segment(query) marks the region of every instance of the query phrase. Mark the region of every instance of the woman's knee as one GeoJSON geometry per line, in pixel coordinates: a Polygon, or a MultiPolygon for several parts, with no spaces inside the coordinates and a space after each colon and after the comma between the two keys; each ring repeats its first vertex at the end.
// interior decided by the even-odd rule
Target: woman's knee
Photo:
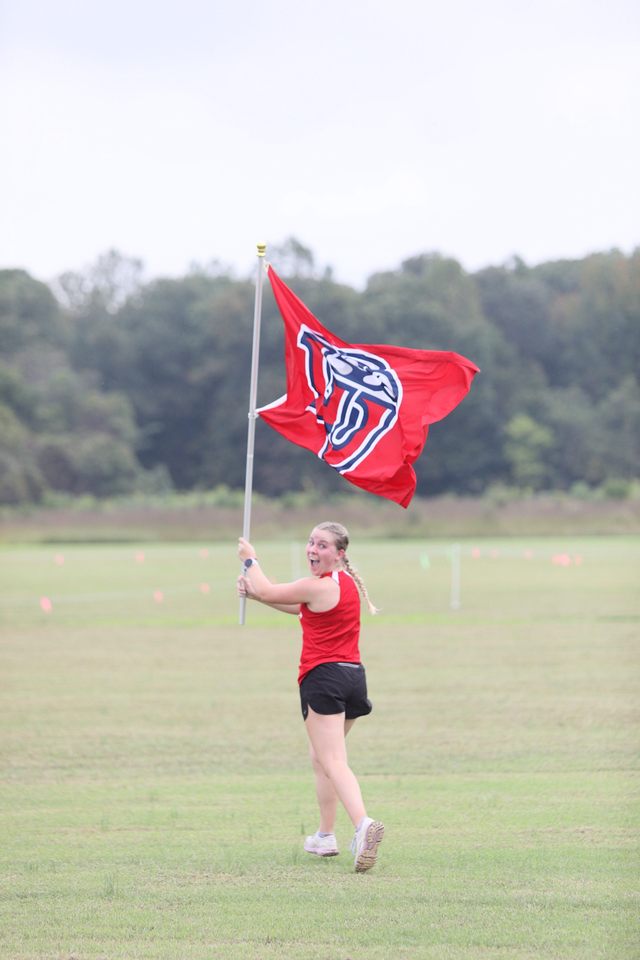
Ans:
{"type": "Polygon", "coordinates": [[[322,758],[311,743],[309,746],[309,754],[312,766],[316,773],[327,775],[326,765],[322,758]]]}
{"type": "Polygon", "coordinates": [[[345,770],[349,769],[347,758],[344,754],[340,754],[328,753],[329,754],[319,756],[316,760],[317,764],[317,768],[321,770],[327,778],[333,781],[341,776],[345,770]]]}

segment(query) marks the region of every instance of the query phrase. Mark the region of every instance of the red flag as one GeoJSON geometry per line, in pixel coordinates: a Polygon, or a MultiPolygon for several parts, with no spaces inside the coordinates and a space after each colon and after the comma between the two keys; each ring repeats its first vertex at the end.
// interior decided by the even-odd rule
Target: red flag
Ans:
{"type": "Polygon", "coordinates": [[[287,394],[257,411],[262,419],[289,440],[312,451],[355,485],[407,507],[415,491],[416,477],[412,465],[425,445],[429,425],[447,416],[467,394],[478,367],[467,358],[452,352],[418,350],[386,345],[348,344],[326,329],[269,266],[268,276],[285,325],[285,351],[287,394]]]}

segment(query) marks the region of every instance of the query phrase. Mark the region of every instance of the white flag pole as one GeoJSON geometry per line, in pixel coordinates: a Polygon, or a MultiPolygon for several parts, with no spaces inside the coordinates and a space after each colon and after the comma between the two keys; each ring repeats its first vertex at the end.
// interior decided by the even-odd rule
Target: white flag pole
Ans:
{"type": "MultiPolygon", "coordinates": [[[[242,538],[250,540],[252,485],[253,487],[253,468],[254,454],[257,392],[262,294],[264,271],[263,267],[266,250],[266,243],[257,243],[258,269],[255,296],[252,354],[251,368],[246,467],[244,507],[243,528],[242,538]]],[[[239,621],[240,625],[245,624],[246,598],[241,596],[240,600],[239,621]]]]}

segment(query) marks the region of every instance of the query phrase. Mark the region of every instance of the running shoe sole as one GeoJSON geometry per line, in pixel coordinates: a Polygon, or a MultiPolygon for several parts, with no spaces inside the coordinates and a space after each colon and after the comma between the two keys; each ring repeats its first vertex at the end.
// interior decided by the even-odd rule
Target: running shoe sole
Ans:
{"type": "Polygon", "coordinates": [[[377,860],[378,848],[384,837],[384,825],[378,821],[373,821],[367,828],[364,840],[361,848],[355,859],[355,872],[365,872],[374,867],[377,860]]]}

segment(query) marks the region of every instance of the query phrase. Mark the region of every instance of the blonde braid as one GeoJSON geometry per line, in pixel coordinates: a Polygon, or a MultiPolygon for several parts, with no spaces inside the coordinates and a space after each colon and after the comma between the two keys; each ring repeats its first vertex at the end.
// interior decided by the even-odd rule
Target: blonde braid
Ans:
{"type": "Polygon", "coordinates": [[[343,566],[353,579],[366,603],[370,613],[374,616],[381,611],[373,603],[370,598],[365,584],[357,569],[353,567],[345,554],[342,559],[343,566]]]}
{"type": "Polygon", "coordinates": [[[349,544],[349,537],[347,529],[340,523],[328,521],[317,524],[317,529],[324,530],[330,532],[333,536],[336,548],[345,552],[342,558],[342,565],[347,572],[353,579],[356,584],[361,595],[365,601],[370,613],[374,615],[380,612],[370,600],[367,589],[362,578],[358,572],[351,564],[346,555],[346,550],[349,544]]]}

